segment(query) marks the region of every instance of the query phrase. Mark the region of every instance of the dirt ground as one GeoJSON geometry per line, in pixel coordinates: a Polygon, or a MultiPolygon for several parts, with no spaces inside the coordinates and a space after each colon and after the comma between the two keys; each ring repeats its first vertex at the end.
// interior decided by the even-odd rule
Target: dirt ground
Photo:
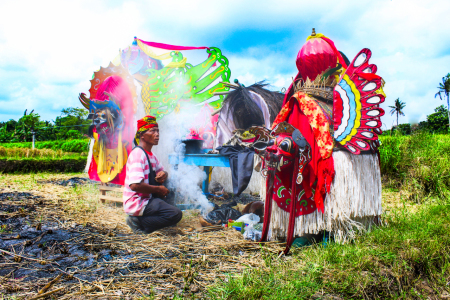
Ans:
{"type": "MultiPolygon", "coordinates": [[[[147,297],[159,299],[172,298],[176,295],[183,297],[207,298],[207,288],[219,280],[226,280],[247,268],[265,268],[260,245],[244,240],[239,232],[219,227],[214,231],[206,232],[198,222],[198,211],[185,211],[181,222],[175,227],[164,229],[148,235],[133,234],[125,223],[125,215],[121,206],[113,203],[102,204],[99,200],[98,186],[92,183],[82,174],[44,174],[30,175],[0,175],[0,293],[11,297],[33,299],[50,296],[66,299],[98,298],[103,299],[130,299],[147,297]]],[[[409,210],[414,210],[414,204],[404,204],[401,193],[393,190],[384,190],[383,195],[384,210],[389,212],[392,208],[407,205],[409,210]]],[[[283,248],[283,244],[267,243],[264,250],[276,254],[283,248]]]]}
{"type": "MultiPolygon", "coordinates": [[[[175,227],[164,229],[148,235],[133,234],[125,223],[125,215],[120,205],[99,203],[98,186],[90,182],[81,174],[36,174],[32,175],[0,175],[0,293],[11,297],[33,299],[51,296],[64,299],[91,298],[111,299],[116,298],[132,299],[152,296],[158,299],[171,298],[175,295],[182,297],[206,298],[206,288],[218,280],[225,280],[247,268],[265,268],[259,245],[244,240],[239,232],[218,227],[215,231],[205,232],[198,223],[198,211],[185,211],[182,221],[175,227]]],[[[265,250],[276,254],[284,245],[275,243],[267,243],[265,250]]]]}

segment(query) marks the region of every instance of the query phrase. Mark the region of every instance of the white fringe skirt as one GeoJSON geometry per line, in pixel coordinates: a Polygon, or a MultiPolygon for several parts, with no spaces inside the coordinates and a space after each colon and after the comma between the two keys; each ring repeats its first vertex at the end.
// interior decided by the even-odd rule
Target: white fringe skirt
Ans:
{"type": "MultiPolygon", "coordinates": [[[[334,151],[333,155],[335,170],[335,177],[332,184],[330,192],[325,199],[325,209],[323,214],[317,210],[313,213],[297,217],[295,225],[294,236],[301,236],[307,234],[316,234],[324,230],[329,231],[334,238],[336,242],[343,243],[354,238],[357,231],[369,229],[381,214],[382,210],[381,201],[382,197],[381,190],[381,177],[377,154],[366,154],[354,155],[346,151],[334,151]]],[[[282,210],[273,201],[269,235],[270,240],[284,239],[287,233],[289,217],[289,213],[282,210]]]]}

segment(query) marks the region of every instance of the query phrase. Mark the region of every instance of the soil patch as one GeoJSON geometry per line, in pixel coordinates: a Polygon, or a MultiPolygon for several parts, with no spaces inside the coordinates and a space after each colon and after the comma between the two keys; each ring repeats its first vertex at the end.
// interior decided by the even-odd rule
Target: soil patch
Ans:
{"type": "MultiPolygon", "coordinates": [[[[72,220],[63,214],[63,208],[68,204],[60,199],[56,202],[33,192],[6,191],[0,194],[0,292],[11,297],[34,297],[40,294],[50,293],[54,296],[67,299],[92,297],[109,298],[138,298],[149,295],[154,295],[158,298],[172,298],[173,295],[206,297],[206,288],[220,279],[226,280],[230,273],[240,272],[249,267],[264,267],[259,245],[243,240],[242,235],[236,231],[220,229],[212,232],[202,232],[201,228],[193,226],[196,215],[187,213],[178,227],[169,228],[147,235],[130,234],[117,224],[114,228],[102,226],[93,221],[81,224],[72,220]]],[[[267,251],[275,253],[283,248],[276,243],[267,243],[267,251]]]]}
{"type": "Polygon", "coordinates": [[[96,182],[91,180],[87,178],[79,177],[71,177],[73,178],[63,179],[58,179],[42,180],[36,181],[40,184],[54,184],[64,186],[71,186],[87,184],[96,184],[96,182]]]}

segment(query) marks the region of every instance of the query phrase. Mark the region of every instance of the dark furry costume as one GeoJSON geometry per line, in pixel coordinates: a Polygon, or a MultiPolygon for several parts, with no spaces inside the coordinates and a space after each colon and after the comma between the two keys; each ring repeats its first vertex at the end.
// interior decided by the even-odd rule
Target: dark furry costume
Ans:
{"type": "Polygon", "coordinates": [[[247,87],[241,85],[236,89],[230,92],[224,100],[223,107],[227,107],[227,111],[220,111],[224,113],[226,119],[231,113],[236,129],[246,129],[254,125],[263,126],[265,122],[262,110],[255,102],[252,98],[256,97],[251,92],[258,94],[263,98],[268,107],[270,115],[270,123],[272,123],[280,110],[284,99],[284,94],[277,92],[270,91],[265,88],[268,84],[262,81],[247,87]]]}
{"type": "Polygon", "coordinates": [[[217,127],[217,131],[218,143],[216,143],[216,148],[221,154],[229,157],[232,175],[233,193],[237,195],[241,194],[247,187],[250,181],[253,172],[254,152],[253,148],[248,148],[245,143],[239,143],[237,144],[233,142],[241,139],[232,139],[237,134],[243,133],[252,126],[257,126],[270,127],[281,108],[284,97],[284,94],[277,92],[273,92],[266,89],[267,84],[263,82],[259,82],[245,88],[242,84],[234,85],[234,89],[228,94],[224,100],[217,127]]]}

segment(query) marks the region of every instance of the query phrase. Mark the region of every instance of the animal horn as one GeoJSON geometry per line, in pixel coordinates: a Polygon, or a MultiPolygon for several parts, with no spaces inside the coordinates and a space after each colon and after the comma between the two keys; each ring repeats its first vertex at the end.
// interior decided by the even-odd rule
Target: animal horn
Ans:
{"type": "Polygon", "coordinates": [[[214,96],[225,95],[229,94],[229,92],[214,92],[213,94],[214,96]]]}
{"type": "Polygon", "coordinates": [[[219,113],[220,113],[220,112],[222,108],[221,108],[217,110],[216,110],[211,113],[211,116],[213,116],[219,113]]]}
{"type": "Polygon", "coordinates": [[[222,84],[226,86],[231,88],[238,89],[239,87],[239,86],[233,83],[225,82],[221,82],[222,84]]]}
{"type": "Polygon", "coordinates": [[[78,98],[81,103],[85,108],[89,110],[90,104],[90,99],[85,95],[87,94],[81,93],[80,93],[78,98]]]}

